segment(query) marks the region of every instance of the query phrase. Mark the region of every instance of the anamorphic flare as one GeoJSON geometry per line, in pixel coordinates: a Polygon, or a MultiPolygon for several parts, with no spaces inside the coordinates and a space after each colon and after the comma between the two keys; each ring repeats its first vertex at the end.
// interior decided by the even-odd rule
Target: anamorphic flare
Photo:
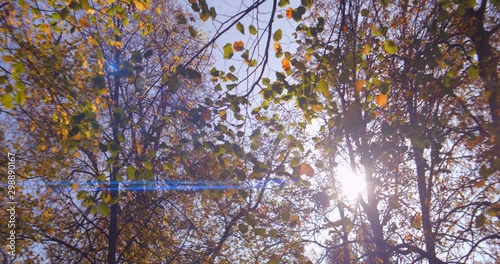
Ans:
{"type": "MultiPolygon", "coordinates": [[[[241,182],[202,181],[145,181],[123,182],[79,182],[61,181],[43,182],[25,181],[18,184],[24,189],[31,189],[43,187],[57,189],[73,188],[77,184],[79,190],[92,191],[96,191],[118,189],[122,191],[187,191],[217,190],[236,189],[251,189],[264,187],[270,187],[270,188],[296,181],[292,180],[271,179],[269,180],[256,180],[241,182]]],[[[7,187],[6,184],[1,183],[0,187],[7,187]]]]}

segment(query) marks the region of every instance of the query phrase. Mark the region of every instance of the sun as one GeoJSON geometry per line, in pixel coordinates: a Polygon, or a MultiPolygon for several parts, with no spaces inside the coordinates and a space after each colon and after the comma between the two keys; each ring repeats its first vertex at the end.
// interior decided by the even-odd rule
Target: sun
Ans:
{"type": "Polygon", "coordinates": [[[353,172],[350,168],[343,166],[339,165],[336,169],[336,179],[340,184],[342,191],[342,196],[343,196],[350,200],[356,200],[357,196],[365,191],[366,187],[365,179],[361,176],[353,172]]]}

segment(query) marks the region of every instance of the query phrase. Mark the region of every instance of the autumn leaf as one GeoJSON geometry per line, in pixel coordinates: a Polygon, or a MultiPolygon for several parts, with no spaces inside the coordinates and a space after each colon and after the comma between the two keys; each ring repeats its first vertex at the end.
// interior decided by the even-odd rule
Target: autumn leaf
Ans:
{"type": "Polygon", "coordinates": [[[314,170],[311,165],[308,164],[304,162],[300,165],[299,172],[301,175],[304,174],[307,176],[312,177],[314,174],[314,170]]]}
{"type": "Polygon", "coordinates": [[[392,41],[390,40],[386,40],[384,44],[384,49],[387,53],[391,55],[395,54],[398,50],[398,48],[396,44],[392,41]]]}
{"type": "Polygon", "coordinates": [[[381,107],[383,107],[387,104],[388,96],[385,94],[379,94],[381,95],[377,95],[375,98],[376,103],[381,107]]]}
{"type": "Polygon", "coordinates": [[[319,83],[318,84],[318,90],[326,97],[330,96],[329,95],[329,88],[327,83],[325,79],[320,79],[319,83]]]}
{"type": "Polygon", "coordinates": [[[322,111],[323,110],[323,106],[320,104],[313,104],[311,107],[313,111],[317,113],[322,111]]]}
{"type": "Polygon", "coordinates": [[[422,217],[420,213],[416,213],[418,214],[413,218],[412,223],[412,227],[417,228],[418,228],[418,229],[422,227],[422,217]]]}
{"type": "Polygon", "coordinates": [[[286,71],[290,70],[291,66],[290,62],[287,58],[283,58],[282,61],[282,68],[285,72],[286,71]]]}
{"type": "Polygon", "coordinates": [[[369,54],[371,50],[371,49],[370,45],[366,44],[363,49],[362,52],[363,55],[369,55],[369,54]]]}
{"type": "Polygon", "coordinates": [[[144,11],[145,7],[146,7],[144,3],[138,0],[133,0],[133,2],[136,8],[140,11],[144,11]]]}
{"type": "Polygon", "coordinates": [[[72,187],[72,189],[76,192],[77,191],[79,186],[78,183],[74,182],[71,187],[72,187]]]}
{"type": "Polygon", "coordinates": [[[363,80],[357,80],[355,83],[355,89],[356,93],[359,93],[362,89],[365,84],[365,81],[363,80]]]}
{"type": "Polygon", "coordinates": [[[219,115],[222,121],[226,121],[227,117],[227,113],[226,110],[221,110],[220,112],[219,110],[219,115]]]}
{"type": "Polygon", "coordinates": [[[233,44],[233,49],[238,52],[238,51],[242,51],[244,49],[244,45],[243,41],[235,41],[233,44]]]}
{"type": "Polygon", "coordinates": [[[290,19],[291,17],[292,19],[293,10],[292,6],[291,8],[290,6],[286,11],[286,17],[290,19]]]}
{"type": "Polygon", "coordinates": [[[274,45],[274,51],[276,52],[280,52],[282,51],[281,44],[280,46],[279,42],[275,42],[274,45]]]}

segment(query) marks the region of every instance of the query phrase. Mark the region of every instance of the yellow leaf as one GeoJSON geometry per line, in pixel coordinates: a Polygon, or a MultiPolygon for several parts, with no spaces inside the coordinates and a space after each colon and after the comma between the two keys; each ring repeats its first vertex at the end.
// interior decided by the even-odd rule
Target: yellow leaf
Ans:
{"type": "Polygon", "coordinates": [[[286,11],[286,17],[290,19],[291,17],[292,19],[293,10],[292,6],[291,8],[290,6],[286,11]]]}
{"type": "Polygon", "coordinates": [[[99,45],[97,41],[91,36],[90,36],[87,38],[89,45],[93,46],[97,46],[99,45]]]}
{"type": "Polygon", "coordinates": [[[363,55],[369,55],[370,51],[371,51],[371,47],[367,44],[366,44],[363,49],[362,52],[363,55]]]}
{"type": "Polygon", "coordinates": [[[83,134],[79,132],[79,133],[73,136],[72,139],[75,140],[81,140],[85,137],[82,135],[83,134]]]}
{"type": "Polygon", "coordinates": [[[329,95],[329,88],[327,83],[325,79],[320,79],[319,83],[318,84],[318,90],[326,97],[330,96],[329,95]]]}
{"type": "Polygon", "coordinates": [[[288,71],[291,67],[290,61],[286,58],[283,58],[282,63],[282,68],[284,71],[288,71]]]}
{"type": "Polygon", "coordinates": [[[51,148],[53,149],[51,149],[53,153],[55,153],[59,150],[58,149],[55,145],[54,147],[51,148]]]}
{"type": "Polygon", "coordinates": [[[133,0],[133,2],[135,6],[139,11],[143,11],[145,8],[145,4],[138,0],[133,0]]]}
{"type": "Polygon", "coordinates": [[[143,149],[141,142],[137,139],[136,140],[136,148],[138,153],[141,154],[143,149]]]}
{"type": "Polygon", "coordinates": [[[79,186],[78,183],[74,182],[76,183],[73,183],[71,187],[72,187],[72,189],[76,192],[79,186]]]}
{"type": "Polygon", "coordinates": [[[381,107],[385,106],[387,104],[388,96],[385,94],[379,94],[381,95],[377,95],[375,98],[376,103],[381,107]]]}
{"type": "Polygon", "coordinates": [[[311,54],[310,53],[306,53],[305,56],[306,61],[310,61],[311,57],[311,54]]]}
{"type": "Polygon", "coordinates": [[[244,45],[243,41],[235,41],[233,44],[233,49],[236,51],[242,51],[244,49],[244,45]]]}
{"type": "Polygon", "coordinates": [[[108,203],[111,199],[111,196],[109,192],[107,193],[106,194],[103,199],[104,201],[104,202],[108,203]]]}
{"type": "Polygon", "coordinates": [[[313,111],[317,113],[322,111],[323,110],[323,106],[320,104],[314,104],[311,106],[313,111]]]}
{"type": "Polygon", "coordinates": [[[355,89],[356,93],[359,93],[362,89],[365,83],[365,81],[363,80],[357,80],[355,83],[355,89]]]}
{"type": "Polygon", "coordinates": [[[219,110],[219,115],[222,121],[226,121],[227,117],[227,113],[226,110],[221,110],[220,112],[219,110]]]}
{"type": "Polygon", "coordinates": [[[307,176],[311,176],[310,177],[314,175],[314,170],[311,165],[308,164],[304,162],[300,165],[299,172],[301,175],[304,174],[307,176]]]}

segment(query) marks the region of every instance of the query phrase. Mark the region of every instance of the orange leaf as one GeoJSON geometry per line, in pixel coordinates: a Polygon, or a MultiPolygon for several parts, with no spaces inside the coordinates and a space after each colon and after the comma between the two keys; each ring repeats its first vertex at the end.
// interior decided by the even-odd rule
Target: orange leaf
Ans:
{"type": "Polygon", "coordinates": [[[311,165],[308,164],[304,162],[300,165],[299,172],[301,175],[304,174],[311,177],[314,175],[314,170],[311,165]]]}
{"type": "Polygon", "coordinates": [[[78,182],[77,184],[76,182],[72,184],[72,188],[75,192],[76,191],[78,190],[78,182]]]}
{"type": "Polygon", "coordinates": [[[362,89],[365,83],[365,81],[363,80],[357,80],[355,83],[355,89],[356,93],[359,93],[362,89]]]}
{"type": "Polygon", "coordinates": [[[282,50],[281,45],[277,42],[275,42],[274,45],[274,51],[276,52],[280,52],[282,50]]]}
{"type": "Polygon", "coordinates": [[[320,104],[313,104],[311,107],[313,111],[317,113],[322,111],[323,110],[323,106],[320,104]]]}
{"type": "Polygon", "coordinates": [[[480,188],[484,186],[485,185],[485,181],[484,180],[480,180],[476,182],[475,185],[476,187],[480,188]]]}
{"type": "Polygon", "coordinates": [[[233,44],[233,49],[236,51],[242,51],[244,49],[244,45],[243,41],[235,41],[233,44]]]}
{"type": "Polygon", "coordinates": [[[375,100],[378,105],[382,107],[386,105],[387,104],[388,96],[385,94],[380,94],[375,97],[375,100]]]}
{"type": "Polygon", "coordinates": [[[286,58],[283,58],[282,63],[282,68],[284,71],[288,71],[291,67],[290,61],[286,58]]]}
{"type": "Polygon", "coordinates": [[[286,11],[286,17],[290,19],[291,17],[292,19],[293,10],[292,6],[291,8],[290,6],[286,11]]]}

